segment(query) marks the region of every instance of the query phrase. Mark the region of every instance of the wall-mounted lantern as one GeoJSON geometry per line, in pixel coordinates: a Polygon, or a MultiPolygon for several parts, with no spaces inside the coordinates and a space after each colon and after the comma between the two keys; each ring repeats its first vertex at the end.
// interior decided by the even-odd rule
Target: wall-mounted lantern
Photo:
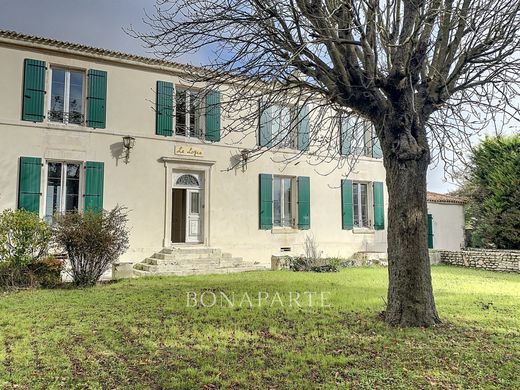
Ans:
{"type": "Polygon", "coordinates": [[[247,170],[247,163],[249,158],[250,150],[246,149],[244,149],[240,151],[240,155],[242,166],[243,172],[246,168],[247,170]]]}
{"type": "Polygon", "coordinates": [[[123,146],[125,150],[125,163],[128,163],[129,161],[130,155],[130,151],[135,145],[135,138],[130,136],[127,136],[123,137],[123,146]]]}

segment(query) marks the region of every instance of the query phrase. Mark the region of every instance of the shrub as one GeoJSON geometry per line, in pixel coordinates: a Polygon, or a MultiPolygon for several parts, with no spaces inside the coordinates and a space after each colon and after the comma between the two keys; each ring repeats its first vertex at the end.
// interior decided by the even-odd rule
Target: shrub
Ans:
{"type": "Polygon", "coordinates": [[[336,259],[321,259],[322,252],[318,250],[318,245],[313,235],[307,235],[304,244],[305,255],[298,257],[290,258],[289,268],[294,271],[298,272],[302,271],[306,272],[310,271],[313,272],[337,272],[339,263],[336,259]]]}
{"type": "Polygon", "coordinates": [[[63,261],[52,256],[48,256],[29,265],[29,269],[34,276],[34,280],[36,281],[39,286],[46,288],[52,288],[57,286],[62,283],[62,279],[61,275],[64,267],[64,263],[63,261]]]}
{"type": "Polygon", "coordinates": [[[291,258],[289,266],[290,269],[296,272],[339,272],[339,264],[336,260],[338,259],[314,259],[308,258],[304,256],[297,257],[291,258]]]}
{"type": "Polygon", "coordinates": [[[304,243],[305,257],[310,260],[316,262],[321,258],[322,252],[318,250],[318,245],[314,236],[312,235],[306,235],[305,241],[304,243]]]}
{"type": "Polygon", "coordinates": [[[0,262],[0,290],[6,290],[18,288],[25,288],[36,287],[37,283],[34,274],[26,267],[16,267],[6,262],[0,262]]]}
{"type": "Polygon", "coordinates": [[[0,215],[0,263],[4,263],[4,267],[25,269],[30,263],[37,261],[46,255],[49,245],[51,237],[51,231],[48,225],[39,218],[37,214],[23,210],[14,210],[6,209],[0,215]]]}
{"type": "Polygon", "coordinates": [[[54,238],[55,242],[67,252],[71,268],[70,272],[75,286],[93,286],[109,268],[128,248],[128,230],[126,226],[128,220],[126,208],[117,206],[110,211],[87,211],[83,213],[68,213],[57,217],[53,226],[54,238]]]}

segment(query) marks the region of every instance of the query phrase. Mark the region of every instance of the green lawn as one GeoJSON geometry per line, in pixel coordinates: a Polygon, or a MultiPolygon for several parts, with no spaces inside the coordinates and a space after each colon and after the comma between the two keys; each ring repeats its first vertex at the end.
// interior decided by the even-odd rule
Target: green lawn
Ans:
{"type": "Polygon", "coordinates": [[[358,389],[443,388],[520,388],[520,276],[441,266],[432,269],[438,308],[444,324],[434,329],[396,329],[388,327],[377,318],[383,308],[386,291],[386,268],[351,268],[335,274],[276,272],[262,272],[228,275],[139,279],[78,290],[36,290],[0,295],[0,388],[84,389],[241,388],[354,388],[358,389]],[[187,293],[207,291],[205,304],[211,303],[212,293],[224,292],[230,299],[235,293],[235,307],[187,307],[187,293]],[[309,307],[307,301],[288,307],[288,293],[305,291],[330,292],[328,308],[309,307]],[[258,308],[258,291],[268,292],[272,297],[277,290],[284,305],[270,299],[258,308]],[[239,300],[246,292],[252,299],[253,309],[246,303],[239,307],[239,300]]]}

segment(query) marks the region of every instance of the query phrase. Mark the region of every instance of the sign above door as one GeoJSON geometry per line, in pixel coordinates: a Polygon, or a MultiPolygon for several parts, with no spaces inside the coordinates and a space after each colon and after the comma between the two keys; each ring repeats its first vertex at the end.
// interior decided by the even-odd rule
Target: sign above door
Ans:
{"type": "Polygon", "coordinates": [[[191,146],[180,145],[176,145],[174,151],[175,155],[187,156],[198,157],[203,157],[204,155],[204,151],[200,148],[195,147],[191,146]]]}

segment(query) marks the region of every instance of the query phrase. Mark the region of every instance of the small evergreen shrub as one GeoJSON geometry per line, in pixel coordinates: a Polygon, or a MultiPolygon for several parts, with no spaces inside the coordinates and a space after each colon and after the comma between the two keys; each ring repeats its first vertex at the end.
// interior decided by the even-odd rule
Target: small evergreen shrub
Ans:
{"type": "Polygon", "coordinates": [[[8,209],[0,213],[0,288],[33,287],[37,285],[36,277],[30,270],[31,265],[41,260],[47,253],[51,237],[51,231],[48,225],[37,216],[39,215],[23,210],[14,210],[8,209]]]}
{"type": "Polygon", "coordinates": [[[0,262],[7,264],[12,267],[25,268],[31,263],[37,261],[45,256],[48,250],[51,237],[51,231],[47,223],[41,220],[37,214],[23,210],[16,210],[6,209],[0,215],[0,262]]]}
{"type": "Polygon", "coordinates": [[[93,211],[87,211],[83,213],[69,213],[57,216],[53,226],[54,240],[56,244],[67,252],[70,264],[73,283],[77,286],[91,286],[97,283],[101,277],[119,257],[128,249],[129,233],[126,225],[128,220],[127,209],[123,207],[118,206],[109,211],[104,210],[99,212],[93,211]]]}

